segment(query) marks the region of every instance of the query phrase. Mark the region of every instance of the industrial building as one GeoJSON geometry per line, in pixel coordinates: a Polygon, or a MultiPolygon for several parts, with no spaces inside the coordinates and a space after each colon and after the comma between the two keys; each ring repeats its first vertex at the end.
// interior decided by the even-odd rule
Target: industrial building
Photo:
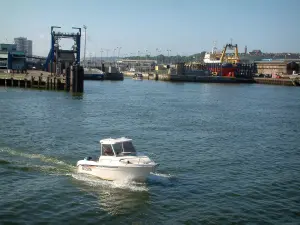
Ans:
{"type": "Polygon", "coordinates": [[[296,73],[300,73],[299,72],[300,65],[299,67],[300,60],[299,59],[295,59],[293,60],[284,60],[260,61],[256,61],[255,63],[257,66],[257,72],[258,74],[273,75],[289,75],[293,73],[294,70],[296,73]]]}
{"type": "Polygon", "coordinates": [[[17,51],[17,46],[14,44],[1,44],[0,42],[0,51],[7,52],[17,51]]]}
{"type": "Polygon", "coordinates": [[[27,40],[27,38],[23,37],[17,37],[19,38],[14,38],[14,42],[15,42],[17,49],[15,50],[22,52],[24,52],[26,56],[32,56],[32,40],[27,40]]]}
{"type": "Polygon", "coordinates": [[[127,71],[125,70],[136,71],[145,72],[149,71],[154,70],[155,65],[157,65],[157,61],[155,60],[135,60],[125,59],[121,59],[116,62],[121,71],[127,71]]]}
{"type": "Polygon", "coordinates": [[[0,51],[0,69],[7,69],[8,65],[8,54],[9,53],[5,52],[0,51]]]}
{"type": "Polygon", "coordinates": [[[17,47],[16,44],[0,44],[0,69],[5,70],[19,70],[21,71],[26,69],[26,57],[24,52],[16,51],[17,47]]]}

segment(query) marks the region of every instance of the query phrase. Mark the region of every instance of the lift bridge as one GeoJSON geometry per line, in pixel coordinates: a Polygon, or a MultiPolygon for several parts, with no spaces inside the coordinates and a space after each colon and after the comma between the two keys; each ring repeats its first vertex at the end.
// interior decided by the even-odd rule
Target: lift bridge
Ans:
{"type": "Polygon", "coordinates": [[[83,92],[84,86],[83,88],[84,80],[84,72],[83,67],[80,66],[80,57],[81,35],[81,28],[73,27],[71,28],[79,30],[77,33],[73,33],[57,32],[53,30],[56,28],[62,28],[57,26],[51,26],[51,47],[48,56],[44,65],[44,71],[50,72],[56,76],[61,76],[65,77],[65,84],[66,90],[71,90],[74,92],[83,92]],[[70,50],[64,50],[60,48],[59,41],[64,38],[71,39],[75,42],[70,50]]]}
{"type": "Polygon", "coordinates": [[[73,29],[77,29],[78,31],[77,33],[73,33],[57,32],[53,30],[56,28],[60,28],[62,27],[55,26],[51,26],[51,47],[48,56],[44,65],[44,71],[46,71],[57,74],[58,75],[60,74],[70,66],[73,65],[79,65],[80,63],[80,57],[81,37],[81,28],[73,27],[71,28],[73,29]],[[66,50],[60,49],[59,41],[63,38],[71,39],[75,42],[74,43],[71,50],[66,50]]]}
{"type": "Polygon", "coordinates": [[[31,60],[39,60],[44,61],[48,58],[42,56],[32,55],[29,56],[28,54],[26,57],[26,59],[31,60]]]}

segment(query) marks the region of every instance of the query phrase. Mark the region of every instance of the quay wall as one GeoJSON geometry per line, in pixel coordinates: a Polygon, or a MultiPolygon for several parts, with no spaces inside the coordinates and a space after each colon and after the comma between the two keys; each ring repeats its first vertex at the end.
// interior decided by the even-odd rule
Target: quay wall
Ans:
{"type": "MultiPolygon", "coordinates": [[[[274,85],[295,86],[299,86],[300,80],[295,79],[281,78],[242,78],[230,77],[214,76],[210,76],[188,75],[172,75],[166,74],[146,73],[142,73],[144,79],[149,80],[171,81],[176,82],[189,82],[210,83],[248,83],[267,84],[274,85]]],[[[124,72],[124,76],[127,76],[131,77],[136,73],[134,72],[124,72]]]]}
{"type": "Polygon", "coordinates": [[[72,67],[67,69],[68,72],[65,76],[61,75],[58,76],[47,72],[41,71],[31,71],[27,73],[0,73],[0,86],[10,87],[31,88],[36,88],[50,90],[61,90],[79,93],[82,93],[84,88],[84,82],[83,77],[84,73],[82,67],[78,66],[79,67],[72,67]]]}

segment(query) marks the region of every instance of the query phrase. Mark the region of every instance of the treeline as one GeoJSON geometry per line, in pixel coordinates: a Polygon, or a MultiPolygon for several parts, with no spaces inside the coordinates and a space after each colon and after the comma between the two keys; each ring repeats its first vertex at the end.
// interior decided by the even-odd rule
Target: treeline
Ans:
{"type": "Polygon", "coordinates": [[[186,62],[199,61],[203,60],[205,53],[206,52],[203,52],[188,56],[183,56],[179,55],[171,56],[162,55],[154,56],[147,55],[143,56],[137,56],[125,57],[126,59],[135,60],[157,60],[159,64],[160,63],[164,63],[164,64],[180,62],[186,62]]]}

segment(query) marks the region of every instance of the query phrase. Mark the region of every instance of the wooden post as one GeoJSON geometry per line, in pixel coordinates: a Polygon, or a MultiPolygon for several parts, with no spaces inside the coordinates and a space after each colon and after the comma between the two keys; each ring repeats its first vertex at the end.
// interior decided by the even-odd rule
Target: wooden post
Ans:
{"type": "Polygon", "coordinates": [[[34,87],[34,78],[35,77],[31,76],[31,87],[34,87]]]}
{"type": "Polygon", "coordinates": [[[78,66],[72,66],[70,69],[70,91],[74,93],[82,93],[84,89],[84,73],[83,68],[77,65],[78,66]]]}
{"type": "Polygon", "coordinates": [[[40,79],[41,77],[39,75],[38,80],[38,88],[40,88],[40,79]]]}
{"type": "MultiPolygon", "coordinates": [[[[64,91],[67,91],[67,78],[66,79],[64,84],[64,91]]],[[[67,76],[66,76],[67,77],[67,76]]]]}
{"type": "Polygon", "coordinates": [[[57,81],[57,89],[60,90],[61,90],[61,79],[60,77],[57,81]]]}
{"type": "Polygon", "coordinates": [[[5,88],[7,85],[7,79],[5,77],[5,88]]]}
{"type": "Polygon", "coordinates": [[[24,79],[25,84],[25,88],[27,88],[27,79],[24,79]]]}
{"type": "Polygon", "coordinates": [[[70,66],[70,78],[69,76],[70,82],[69,81],[70,86],[70,92],[73,92],[73,77],[74,75],[73,66],[70,66]]]}
{"type": "Polygon", "coordinates": [[[20,78],[18,81],[18,86],[20,89],[20,78]]]}
{"type": "Polygon", "coordinates": [[[71,66],[66,69],[65,86],[65,89],[66,91],[70,91],[70,80],[71,66]]]}
{"type": "Polygon", "coordinates": [[[46,85],[46,89],[49,90],[49,76],[47,76],[47,80],[46,83],[47,81],[46,85]]]}
{"type": "Polygon", "coordinates": [[[13,88],[13,78],[11,78],[11,85],[13,88]]]}
{"type": "Polygon", "coordinates": [[[54,77],[54,88],[56,91],[57,86],[56,88],[57,82],[56,81],[56,77],[54,77]]]}

